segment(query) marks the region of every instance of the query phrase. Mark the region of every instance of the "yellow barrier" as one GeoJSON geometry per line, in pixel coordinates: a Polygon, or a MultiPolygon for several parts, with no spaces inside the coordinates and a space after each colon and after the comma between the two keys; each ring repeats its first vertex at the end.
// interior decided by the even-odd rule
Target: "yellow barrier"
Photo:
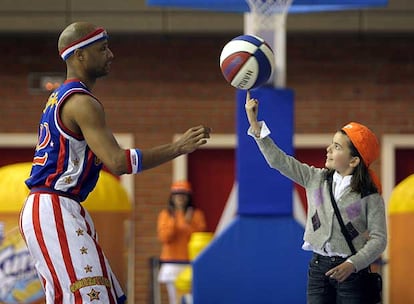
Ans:
{"type": "MultiPolygon", "coordinates": [[[[211,241],[213,237],[213,234],[209,232],[194,232],[191,236],[188,246],[189,256],[192,262],[203,250],[211,241]]],[[[179,298],[186,294],[191,293],[192,279],[192,270],[191,266],[188,266],[178,275],[175,284],[179,294],[179,298]]]]}
{"type": "Polygon", "coordinates": [[[413,262],[414,248],[411,235],[414,230],[414,175],[411,175],[396,186],[391,194],[388,207],[389,217],[389,283],[390,287],[389,298],[389,303],[414,303],[414,290],[411,285],[414,280],[413,262]]]}

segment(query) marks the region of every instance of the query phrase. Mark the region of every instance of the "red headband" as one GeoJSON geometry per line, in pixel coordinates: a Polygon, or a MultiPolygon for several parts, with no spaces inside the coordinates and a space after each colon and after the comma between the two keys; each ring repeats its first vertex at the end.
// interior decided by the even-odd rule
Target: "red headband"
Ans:
{"type": "Polygon", "coordinates": [[[105,29],[101,27],[97,28],[97,29],[83,37],[73,42],[65,48],[60,51],[60,56],[61,56],[63,60],[65,60],[71,56],[77,48],[78,49],[83,48],[87,46],[100,40],[107,39],[109,38],[105,29]]]}

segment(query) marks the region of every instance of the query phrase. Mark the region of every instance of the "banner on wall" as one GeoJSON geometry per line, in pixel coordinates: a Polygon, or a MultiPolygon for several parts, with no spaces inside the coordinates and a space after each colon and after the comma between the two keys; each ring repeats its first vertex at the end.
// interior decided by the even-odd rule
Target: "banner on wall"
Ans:
{"type": "Polygon", "coordinates": [[[34,265],[24,241],[20,234],[18,227],[15,227],[5,233],[5,223],[0,221],[0,303],[9,304],[28,304],[37,303],[44,298],[44,293],[36,272],[34,265]]]}

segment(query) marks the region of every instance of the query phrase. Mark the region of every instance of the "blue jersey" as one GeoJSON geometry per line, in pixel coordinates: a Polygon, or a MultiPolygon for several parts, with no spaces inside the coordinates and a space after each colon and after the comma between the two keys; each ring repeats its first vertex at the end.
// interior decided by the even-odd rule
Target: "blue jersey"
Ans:
{"type": "Polygon", "coordinates": [[[30,176],[26,181],[26,185],[33,191],[40,189],[60,193],[71,197],[79,201],[84,201],[88,195],[94,188],[97,182],[102,165],[101,161],[96,157],[87,144],[83,136],[75,134],[62,124],[60,114],[60,110],[65,101],[73,94],[87,94],[95,98],[83,83],[77,80],[69,80],[64,83],[49,96],[40,121],[38,140],[35,152],[30,176]]]}

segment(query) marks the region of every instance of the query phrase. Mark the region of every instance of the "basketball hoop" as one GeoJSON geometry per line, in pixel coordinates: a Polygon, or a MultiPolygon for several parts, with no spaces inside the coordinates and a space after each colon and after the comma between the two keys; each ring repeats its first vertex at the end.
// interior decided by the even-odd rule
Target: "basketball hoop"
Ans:
{"type": "Polygon", "coordinates": [[[286,79],[286,20],[289,8],[294,0],[246,0],[247,3],[250,9],[250,13],[245,13],[245,34],[251,34],[260,36],[266,40],[271,45],[275,55],[275,70],[271,79],[271,83],[276,87],[285,87],[286,79]]]}

